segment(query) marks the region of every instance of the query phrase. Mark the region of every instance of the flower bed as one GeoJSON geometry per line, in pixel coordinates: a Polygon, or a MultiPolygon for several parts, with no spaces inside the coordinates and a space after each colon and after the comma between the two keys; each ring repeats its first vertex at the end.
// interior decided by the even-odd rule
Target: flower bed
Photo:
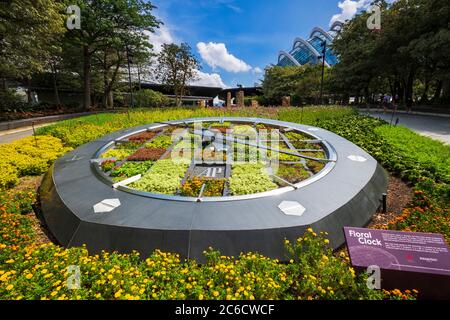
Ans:
{"type": "Polygon", "coordinates": [[[136,151],[132,149],[109,149],[109,150],[102,154],[101,158],[105,159],[114,158],[120,161],[125,159],[131,155],[136,151]]]}
{"type": "MultiPolygon", "coordinates": [[[[292,258],[289,264],[281,264],[275,260],[253,254],[243,254],[240,258],[223,257],[216,251],[207,251],[208,263],[200,266],[193,261],[184,262],[174,255],[158,252],[144,262],[136,254],[124,255],[113,254],[89,255],[85,248],[65,249],[55,245],[38,246],[30,217],[23,214],[35,200],[28,194],[12,190],[0,196],[0,299],[254,299],[408,299],[413,296],[398,291],[382,292],[367,289],[365,277],[356,275],[345,257],[331,255],[322,236],[309,232],[296,243],[287,244],[287,250],[292,258]],[[82,277],[81,290],[68,290],[65,285],[68,265],[80,265],[82,277]]],[[[446,154],[448,147],[426,147],[430,139],[419,137],[401,138],[396,134],[397,129],[387,128],[377,129],[386,124],[382,121],[350,114],[351,110],[344,108],[305,108],[303,119],[306,124],[319,126],[337,133],[360,146],[380,161],[386,169],[415,185],[416,192],[410,208],[406,208],[403,215],[388,226],[392,229],[442,233],[450,244],[449,215],[449,188],[442,171],[442,156],[446,154]],[[418,138],[420,149],[425,148],[421,156],[413,156],[417,152],[415,145],[418,138]],[[424,160],[427,154],[436,160],[424,160]]],[[[99,121],[94,117],[86,117],[39,129],[41,133],[51,134],[61,139],[52,138],[51,149],[44,148],[28,160],[50,151],[61,154],[69,150],[66,146],[77,146],[119,129],[152,122],[203,116],[222,115],[216,111],[175,109],[132,113],[129,121],[127,114],[99,115],[99,121]]],[[[0,153],[0,188],[8,188],[17,182],[21,165],[28,165],[22,161],[16,163],[11,160],[25,153],[28,147],[21,150],[22,145],[33,146],[33,139],[16,142],[13,148],[8,145],[1,145],[0,150],[9,150],[0,153]],[[5,177],[13,182],[6,182],[5,177]]],[[[298,109],[250,110],[262,117],[277,117],[283,121],[300,122],[301,113],[298,109]]],[[[230,115],[257,116],[246,110],[232,110],[230,115]]],[[[28,170],[36,174],[47,168],[56,156],[51,156],[41,170],[28,170]]],[[[182,177],[174,185],[178,186],[182,177]]],[[[185,174],[180,170],[179,177],[185,174]]]]}
{"type": "Polygon", "coordinates": [[[142,143],[146,141],[148,141],[154,138],[159,132],[160,131],[146,131],[132,136],[127,139],[130,141],[134,141],[142,143]]]}
{"type": "Polygon", "coordinates": [[[101,163],[101,167],[103,171],[104,172],[108,172],[110,171],[116,166],[117,162],[118,161],[112,160],[106,160],[101,163]]]}
{"type": "Polygon", "coordinates": [[[293,164],[291,165],[279,164],[277,172],[275,172],[276,175],[293,184],[296,184],[300,182],[309,178],[310,177],[308,173],[305,169],[302,164],[293,164]]]}
{"type": "Polygon", "coordinates": [[[202,186],[205,185],[205,188],[203,193],[203,197],[218,197],[223,196],[226,179],[215,179],[194,177],[189,179],[185,182],[181,188],[181,195],[191,197],[198,197],[200,193],[202,186]]]}
{"type": "Polygon", "coordinates": [[[128,157],[128,161],[156,161],[158,160],[163,156],[166,151],[166,149],[159,149],[155,148],[151,149],[146,148],[143,148],[139,149],[134,153],[128,157]]]}
{"type": "Polygon", "coordinates": [[[130,187],[137,190],[155,193],[172,195],[176,193],[180,186],[181,182],[189,166],[189,162],[183,162],[179,161],[175,162],[171,160],[160,160],[153,166],[149,172],[142,177],[142,179],[130,185],[130,187]]]}
{"type": "Polygon", "coordinates": [[[114,180],[118,181],[135,176],[140,174],[144,174],[152,167],[153,163],[152,161],[147,161],[145,162],[128,162],[124,164],[117,168],[114,168],[111,173],[111,177],[115,178],[119,178],[114,180]]]}
{"type": "Polygon", "coordinates": [[[263,164],[257,163],[259,164],[241,164],[233,165],[232,170],[232,175],[230,179],[230,191],[232,195],[239,195],[252,194],[264,192],[272,190],[277,188],[277,186],[272,180],[268,174],[263,164]]]}
{"type": "Polygon", "coordinates": [[[146,148],[151,149],[165,149],[169,148],[172,144],[172,138],[169,136],[160,136],[145,145],[146,148]]]}

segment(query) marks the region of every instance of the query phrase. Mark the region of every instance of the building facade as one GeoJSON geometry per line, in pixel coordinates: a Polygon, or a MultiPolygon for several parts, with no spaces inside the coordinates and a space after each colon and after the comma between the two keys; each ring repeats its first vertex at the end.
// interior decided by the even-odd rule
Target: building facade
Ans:
{"type": "MultiPolygon", "coordinates": [[[[328,32],[319,27],[314,28],[311,32],[309,39],[307,40],[300,38],[296,38],[294,41],[293,48],[288,52],[282,50],[279,54],[277,66],[298,66],[308,64],[315,64],[322,63],[321,57],[322,55],[322,44],[325,42],[329,48],[330,47],[336,34],[343,28],[343,22],[335,21],[328,32]]],[[[332,50],[328,49],[325,56],[325,65],[329,67],[337,63],[337,57],[333,54],[332,50]]]]}

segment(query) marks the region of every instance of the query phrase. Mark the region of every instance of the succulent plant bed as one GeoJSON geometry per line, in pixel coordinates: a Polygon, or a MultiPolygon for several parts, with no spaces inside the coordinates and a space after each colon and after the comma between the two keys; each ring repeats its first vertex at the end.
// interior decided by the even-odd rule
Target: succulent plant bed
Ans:
{"type": "Polygon", "coordinates": [[[156,135],[160,133],[160,131],[156,130],[154,131],[147,131],[140,133],[134,135],[128,138],[129,141],[135,141],[143,143],[144,142],[153,139],[156,135]]]}
{"type": "Polygon", "coordinates": [[[142,178],[126,187],[141,192],[170,195],[196,197],[204,183],[206,187],[201,197],[239,196],[262,193],[286,186],[286,182],[291,185],[299,183],[321,171],[328,160],[321,144],[315,144],[317,152],[308,149],[304,151],[295,149],[292,143],[299,142],[306,144],[315,138],[303,132],[263,123],[253,124],[229,121],[219,122],[205,122],[183,123],[160,127],[126,137],[121,141],[116,141],[115,146],[100,156],[109,160],[102,163],[101,168],[114,183],[140,174],[142,178]],[[201,177],[192,176],[193,168],[200,164],[217,166],[205,169],[201,177]],[[225,182],[208,175],[220,172],[222,176],[227,169],[227,184],[228,188],[225,192],[225,182]],[[267,169],[279,162],[279,172],[275,173],[267,169]],[[308,157],[324,159],[324,163],[307,159],[308,157]]]}
{"type": "Polygon", "coordinates": [[[182,185],[180,193],[182,196],[193,197],[199,197],[203,186],[205,186],[201,195],[205,197],[220,197],[224,195],[225,185],[227,181],[226,179],[218,179],[195,177],[193,177],[186,180],[184,184],[182,185]]]}
{"type": "Polygon", "coordinates": [[[168,135],[162,135],[164,136],[160,136],[149,142],[145,145],[145,148],[150,149],[166,149],[170,147],[173,144],[172,137],[168,135]]]}
{"type": "Polygon", "coordinates": [[[119,167],[116,167],[112,169],[110,176],[114,178],[115,181],[120,181],[124,179],[132,177],[146,172],[152,167],[153,163],[152,161],[147,161],[143,162],[129,162],[125,163],[119,167]]]}
{"type": "Polygon", "coordinates": [[[141,148],[136,151],[136,152],[129,156],[127,160],[130,161],[156,161],[160,159],[165,153],[167,149],[155,148],[150,149],[146,148],[141,148]]]}
{"type": "Polygon", "coordinates": [[[278,167],[275,173],[275,174],[288,182],[292,184],[296,184],[309,178],[310,177],[310,173],[306,170],[303,164],[289,164],[291,165],[281,163],[278,167]]]}

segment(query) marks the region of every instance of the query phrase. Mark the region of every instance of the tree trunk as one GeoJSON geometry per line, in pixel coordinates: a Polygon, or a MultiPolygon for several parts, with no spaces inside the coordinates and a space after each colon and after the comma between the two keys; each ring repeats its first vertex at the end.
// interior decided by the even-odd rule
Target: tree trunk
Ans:
{"type": "Polygon", "coordinates": [[[27,91],[26,89],[27,96],[27,100],[28,104],[32,105],[31,104],[33,103],[31,87],[31,79],[29,78],[26,79],[27,87],[27,91]]]}
{"type": "Polygon", "coordinates": [[[414,75],[415,73],[413,68],[412,67],[408,75],[405,85],[405,100],[406,106],[408,110],[411,110],[413,102],[413,93],[414,75]]]}
{"type": "Polygon", "coordinates": [[[440,99],[442,90],[443,83],[442,80],[440,80],[437,82],[437,86],[434,94],[433,101],[433,102],[437,102],[440,99]]]}
{"type": "Polygon", "coordinates": [[[84,46],[83,49],[83,59],[84,63],[83,67],[84,85],[84,107],[86,110],[90,109],[91,105],[91,60],[92,56],[91,54],[88,46],[84,46]]]}
{"type": "Polygon", "coordinates": [[[425,85],[423,93],[422,93],[420,101],[421,103],[422,104],[426,102],[428,102],[428,95],[429,85],[429,81],[428,76],[425,80],[425,85]]]}
{"type": "Polygon", "coordinates": [[[52,69],[54,93],[55,97],[55,101],[58,107],[61,106],[61,102],[59,94],[58,83],[58,79],[57,70],[56,66],[52,65],[51,68],[52,69]]]}

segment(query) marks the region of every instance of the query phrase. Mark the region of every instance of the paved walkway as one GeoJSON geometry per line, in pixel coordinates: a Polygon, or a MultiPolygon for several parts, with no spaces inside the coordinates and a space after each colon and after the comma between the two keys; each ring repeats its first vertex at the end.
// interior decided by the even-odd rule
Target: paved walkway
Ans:
{"type": "MultiPolygon", "coordinates": [[[[394,118],[394,124],[397,118],[399,118],[399,125],[403,125],[420,134],[443,142],[450,145],[450,118],[446,117],[423,115],[401,114],[397,114],[394,118]]],[[[369,114],[374,117],[383,119],[390,122],[392,118],[392,114],[390,113],[383,114],[383,112],[370,112],[369,114]]],[[[366,113],[368,112],[361,111],[361,113],[366,113]]]]}
{"type": "MultiPolygon", "coordinates": [[[[13,142],[13,141],[28,137],[33,135],[33,129],[30,125],[29,127],[24,127],[24,128],[8,130],[4,131],[0,131],[0,144],[9,143],[13,142]]],[[[45,126],[53,124],[51,123],[47,123],[49,124],[35,125],[35,129],[45,126]]]]}

